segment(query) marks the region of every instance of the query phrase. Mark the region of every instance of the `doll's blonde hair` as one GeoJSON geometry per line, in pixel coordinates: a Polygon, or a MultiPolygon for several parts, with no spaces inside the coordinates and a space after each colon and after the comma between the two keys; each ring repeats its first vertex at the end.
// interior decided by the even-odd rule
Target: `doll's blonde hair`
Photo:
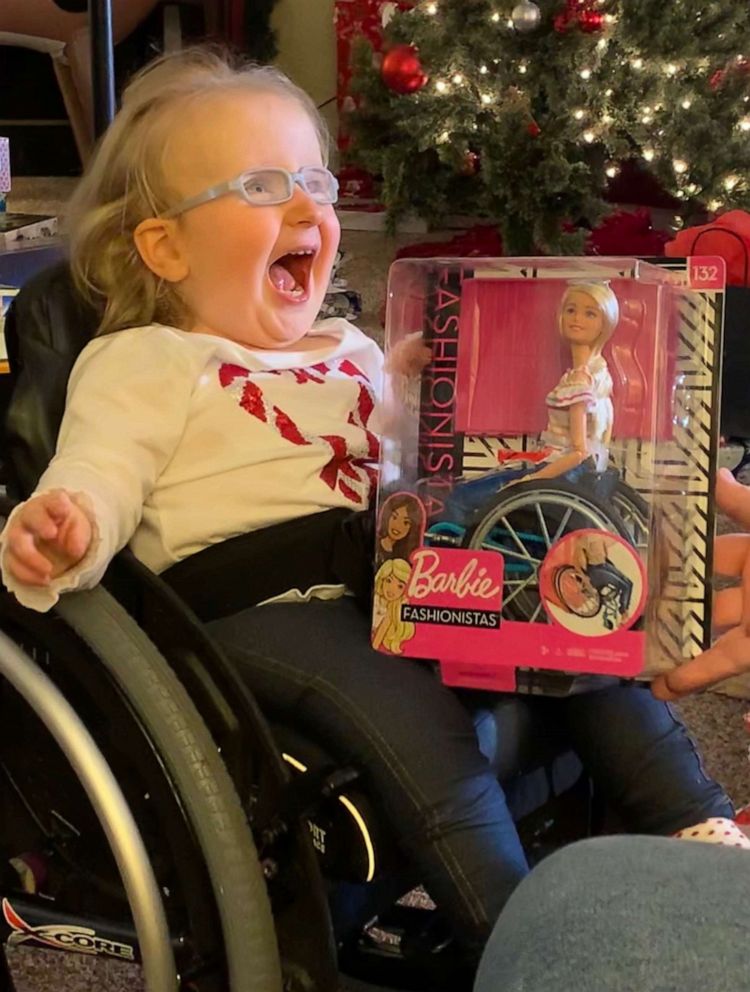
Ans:
{"type": "Polygon", "coordinates": [[[386,601],[383,595],[383,586],[386,580],[393,575],[401,582],[407,583],[411,573],[411,566],[406,560],[395,558],[386,560],[380,567],[375,577],[375,594],[383,599],[386,605],[386,611],[388,622],[388,627],[382,642],[385,648],[395,654],[401,653],[403,642],[414,637],[415,627],[413,622],[401,620],[401,604],[404,598],[386,601]]]}
{"type": "Polygon", "coordinates": [[[596,346],[596,351],[600,352],[613,333],[619,321],[620,315],[619,301],[608,282],[573,282],[568,285],[561,300],[558,313],[558,322],[561,335],[564,309],[571,295],[575,292],[581,292],[592,298],[602,314],[603,320],[603,329],[596,346]]]}
{"type": "Polygon", "coordinates": [[[176,287],[159,279],[143,262],[135,246],[134,231],[142,220],[160,215],[178,202],[177,192],[170,185],[163,150],[170,128],[182,118],[181,110],[198,102],[238,91],[279,94],[297,102],[307,112],[317,132],[324,163],[328,162],[329,138],[327,127],[310,97],[275,67],[243,62],[218,49],[195,47],[157,58],[134,76],[123,93],[122,107],[102,139],[71,200],[66,219],[70,237],[71,267],[77,290],[102,314],[98,334],[153,322],[178,323],[188,315],[176,287]]]}

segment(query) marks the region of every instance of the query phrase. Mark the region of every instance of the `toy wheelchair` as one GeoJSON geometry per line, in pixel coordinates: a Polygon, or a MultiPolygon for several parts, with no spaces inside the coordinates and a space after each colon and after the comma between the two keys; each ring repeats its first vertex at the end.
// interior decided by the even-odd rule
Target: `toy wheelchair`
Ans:
{"type": "MultiPolygon", "coordinates": [[[[517,470],[501,469],[458,480],[440,516],[427,530],[426,542],[433,545],[497,551],[504,556],[504,594],[502,610],[505,619],[534,622],[546,619],[539,592],[539,571],[547,551],[563,536],[574,531],[588,528],[612,532],[629,542],[637,551],[645,553],[648,539],[648,507],[642,496],[622,480],[617,469],[611,466],[597,473],[592,460],[588,459],[578,467],[557,478],[524,480],[517,470]]],[[[617,588],[617,604],[621,614],[627,610],[625,586],[628,579],[612,575],[608,586],[603,579],[598,590],[577,608],[585,611],[579,616],[592,617],[604,606],[607,614],[612,612],[610,588],[617,588]]],[[[571,577],[566,574],[561,580],[567,583],[571,577]]],[[[613,615],[604,620],[615,624],[613,615]]]]}
{"type": "MultiPolygon", "coordinates": [[[[374,809],[346,755],[332,755],[292,727],[271,725],[197,617],[168,586],[126,551],[116,557],[99,588],[65,596],[48,615],[28,611],[0,590],[0,790],[4,814],[0,845],[0,941],[140,962],[150,992],[335,992],[340,971],[395,988],[468,990],[471,980],[451,958],[450,945],[435,913],[395,905],[419,880],[400,853],[396,832],[374,809]]],[[[5,323],[12,387],[5,412],[4,469],[9,494],[1,507],[4,517],[33,487],[54,451],[70,369],[95,328],[95,318],[73,294],[66,264],[37,275],[18,295],[5,323]]],[[[587,832],[590,788],[573,753],[531,724],[528,712],[508,696],[502,711],[502,734],[488,709],[475,717],[480,743],[502,782],[528,851],[550,842],[549,822],[570,826],[569,838],[587,832]]],[[[536,538],[581,517],[612,527],[594,489],[583,495],[566,483],[554,487],[525,483],[505,494],[465,534],[466,542],[518,544],[532,555],[531,524],[539,521],[536,538]]],[[[0,953],[0,988],[14,990],[11,970],[0,953]]]]}

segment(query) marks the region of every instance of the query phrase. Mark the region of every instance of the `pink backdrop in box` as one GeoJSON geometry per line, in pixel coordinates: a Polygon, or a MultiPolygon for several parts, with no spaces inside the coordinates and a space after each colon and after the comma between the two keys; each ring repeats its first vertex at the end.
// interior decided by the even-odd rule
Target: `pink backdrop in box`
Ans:
{"type": "MultiPolygon", "coordinates": [[[[536,436],[544,430],[547,418],[545,396],[570,365],[570,356],[559,336],[557,312],[568,280],[470,279],[463,283],[459,348],[456,429],[463,433],[513,436],[526,434],[536,436]]],[[[612,280],[610,284],[620,300],[621,319],[604,352],[614,383],[613,399],[615,412],[613,437],[667,440],[672,437],[670,399],[656,392],[674,381],[676,336],[674,327],[668,328],[666,345],[656,339],[656,317],[662,288],[628,280],[612,280]]]]}

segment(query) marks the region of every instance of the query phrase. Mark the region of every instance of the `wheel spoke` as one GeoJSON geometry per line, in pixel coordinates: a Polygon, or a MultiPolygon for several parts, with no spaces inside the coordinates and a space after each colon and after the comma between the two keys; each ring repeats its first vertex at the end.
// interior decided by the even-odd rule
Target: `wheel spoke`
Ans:
{"type": "Polygon", "coordinates": [[[537,566],[541,565],[541,559],[534,558],[527,552],[523,554],[506,547],[495,545],[489,545],[483,542],[482,549],[498,552],[504,556],[513,558],[537,566]]]}
{"type": "Polygon", "coordinates": [[[502,516],[500,519],[500,523],[502,523],[508,532],[511,538],[521,551],[527,558],[531,559],[531,556],[527,548],[520,539],[516,531],[509,522],[507,516],[502,516]]]}
{"type": "Polygon", "coordinates": [[[537,619],[539,615],[542,610],[543,605],[541,599],[540,600],[532,614],[528,622],[533,622],[537,619]]]}
{"type": "Polygon", "coordinates": [[[538,502],[535,506],[536,513],[545,542],[547,548],[551,548],[551,542],[546,522],[538,502]]]}
{"type": "Polygon", "coordinates": [[[573,512],[573,507],[568,507],[562,520],[553,538],[553,543],[556,543],[563,534],[573,512]]]}
{"type": "Polygon", "coordinates": [[[537,577],[535,571],[529,575],[527,579],[522,582],[511,594],[511,595],[504,599],[503,603],[503,607],[508,605],[537,577]]]}

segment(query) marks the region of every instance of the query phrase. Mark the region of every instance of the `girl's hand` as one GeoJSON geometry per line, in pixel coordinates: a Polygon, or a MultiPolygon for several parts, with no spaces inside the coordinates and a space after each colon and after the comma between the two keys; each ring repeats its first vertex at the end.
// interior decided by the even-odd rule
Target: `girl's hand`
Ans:
{"type": "MultiPolygon", "coordinates": [[[[723,632],[717,641],[704,653],[654,680],[652,690],[656,697],[663,700],[672,700],[702,689],[728,678],[750,671],[750,534],[721,535],[715,542],[714,565],[717,574],[737,577],[741,579],[740,585],[714,593],[713,620],[715,627],[723,632]]],[[[750,490],[736,481],[727,469],[722,469],[718,475],[716,493],[718,507],[740,525],[750,529],[750,490]]]]}
{"type": "Polygon", "coordinates": [[[85,512],[61,489],[34,497],[21,506],[6,529],[3,538],[5,567],[16,580],[27,585],[44,586],[79,562],[86,554],[92,539],[92,526],[85,512]]]}
{"type": "Polygon", "coordinates": [[[405,337],[391,348],[386,363],[386,368],[388,372],[400,374],[409,377],[419,376],[429,363],[432,355],[431,349],[424,341],[420,333],[416,332],[405,337]]]}

